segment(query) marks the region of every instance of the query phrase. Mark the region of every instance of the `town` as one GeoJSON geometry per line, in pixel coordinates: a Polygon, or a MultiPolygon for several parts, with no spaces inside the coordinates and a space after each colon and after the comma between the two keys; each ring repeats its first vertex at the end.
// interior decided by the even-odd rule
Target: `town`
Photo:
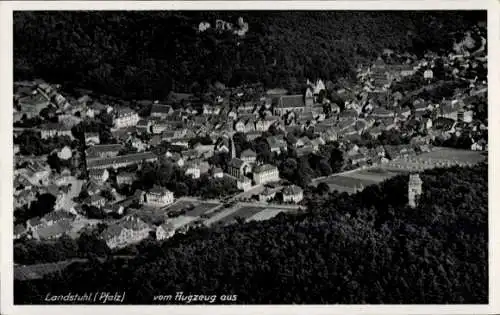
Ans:
{"type": "Polygon", "coordinates": [[[318,189],[351,194],[398,174],[410,173],[409,206],[415,205],[415,194],[421,193],[421,182],[417,172],[436,167],[471,166],[486,159],[488,140],[485,30],[480,26],[468,32],[445,54],[430,52],[423,58],[386,49],[371,64],[359,65],[356,82],[333,82],[319,78],[304,82],[304,90],[290,92],[285,88],[264,89],[259,83],[230,88],[220,83],[213,91],[196,94],[171,92],[167,100],[122,100],[41,80],[15,82],[14,107],[14,195],[15,239],[50,243],[63,237],[76,239],[89,234],[104,242],[111,250],[118,250],[148,239],[160,241],[201,226],[209,227],[271,219],[280,213],[295,213],[307,210],[307,202],[318,189]],[[481,43],[476,43],[471,35],[480,33],[481,43]]]}

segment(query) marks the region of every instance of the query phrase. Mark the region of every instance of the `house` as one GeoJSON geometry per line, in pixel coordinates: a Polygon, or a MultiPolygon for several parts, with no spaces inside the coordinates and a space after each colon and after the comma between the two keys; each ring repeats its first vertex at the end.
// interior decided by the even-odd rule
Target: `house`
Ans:
{"type": "Polygon", "coordinates": [[[247,149],[240,153],[240,158],[241,160],[250,164],[252,164],[256,162],[257,155],[253,150],[249,149],[247,149]]]}
{"type": "Polygon", "coordinates": [[[268,188],[266,187],[259,195],[259,201],[262,202],[266,202],[272,200],[276,195],[276,191],[268,188]]]}
{"type": "Polygon", "coordinates": [[[195,179],[199,178],[201,174],[200,168],[198,164],[196,163],[189,163],[187,166],[185,173],[185,175],[190,176],[195,179]]]}
{"type": "Polygon", "coordinates": [[[134,173],[123,172],[119,172],[116,176],[116,179],[117,185],[122,185],[127,184],[131,185],[135,179],[136,177],[134,173]]]}
{"type": "Polygon", "coordinates": [[[70,159],[72,159],[71,158],[73,154],[71,148],[68,146],[64,146],[61,150],[57,152],[57,155],[60,160],[66,161],[70,159]]]}
{"type": "Polygon", "coordinates": [[[295,185],[292,185],[285,187],[282,192],[283,197],[283,201],[288,203],[289,202],[298,203],[302,201],[303,199],[303,189],[295,185]]]}
{"type": "Polygon", "coordinates": [[[197,152],[198,156],[202,156],[207,159],[208,158],[212,157],[214,155],[215,147],[213,144],[204,144],[198,143],[193,146],[193,150],[194,150],[197,152]]]}
{"type": "Polygon", "coordinates": [[[159,187],[155,187],[145,194],[145,197],[143,201],[144,203],[150,206],[160,206],[162,207],[173,203],[174,201],[174,195],[172,192],[165,188],[159,187]]]}
{"type": "MultiPolygon", "coordinates": [[[[172,124],[172,123],[165,121],[155,121],[151,123],[152,125],[151,130],[153,134],[159,134],[165,131],[165,130],[169,130],[173,127],[172,124]]],[[[173,138],[173,133],[172,136],[173,138]]]]}
{"type": "Polygon", "coordinates": [[[72,229],[71,221],[64,220],[50,225],[44,225],[35,230],[32,230],[32,238],[39,240],[49,240],[56,239],[62,236],[62,235],[70,233],[72,229]]]}
{"type": "Polygon", "coordinates": [[[376,107],[371,113],[370,115],[374,117],[375,119],[386,118],[393,118],[394,116],[394,112],[391,111],[381,107],[376,107]]]}
{"type": "Polygon", "coordinates": [[[255,130],[257,131],[264,132],[268,130],[278,118],[274,117],[270,116],[272,117],[267,117],[259,119],[255,124],[255,130]]]}
{"type": "Polygon", "coordinates": [[[73,136],[70,128],[62,124],[56,123],[50,123],[40,127],[41,138],[44,139],[50,139],[48,138],[67,136],[71,138],[73,138],[73,136]]]}
{"type": "Polygon", "coordinates": [[[72,221],[75,219],[75,215],[66,211],[61,210],[59,211],[53,211],[48,213],[43,217],[41,218],[41,222],[42,222],[48,226],[65,221],[72,221]]]}
{"type": "Polygon", "coordinates": [[[189,139],[185,138],[174,138],[176,139],[171,139],[171,143],[172,145],[177,146],[184,148],[189,148],[189,139]]]}
{"type": "Polygon", "coordinates": [[[82,118],[74,116],[73,114],[67,113],[57,115],[58,123],[63,125],[66,128],[70,128],[76,125],[82,121],[82,118]]]}
{"type": "Polygon", "coordinates": [[[215,178],[223,178],[224,176],[223,170],[220,168],[214,168],[212,172],[212,176],[215,178]]]}
{"type": "Polygon", "coordinates": [[[170,222],[165,222],[157,227],[155,233],[157,241],[158,240],[163,240],[172,237],[175,233],[175,226],[170,222]]]}
{"type": "Polygon", "coordinates": [[[128,216],[118,222],[111,225],[103,232],[102,237],[110,249],[124,247],[131,244],[139,242],[149,236],[150,228],[147,224],[138,218],[133,216],[128,216]]]}
{"type": "Polygon", "coordinates": [[[86,152],[87,160],[102,158],[116,157],[120,151],[123,147],[119,144],[106,144],[102,145],[95,145],[87,149],[86,152]]]}
{"type": "Polygon", "coordinates": [[[152,105],[150,116],[153,117],[162,119],[166,119],[167,117],[173,113],[173,108],[169,105],[164,105],[156,103],[152,105]]]}
{"type": "Polygon", "coordinates": [[[106,200],[103,196],[96,194],[89,196],[88,204],[99,208],[104,206],[106,202],[106,200]]]}
{"type": "Polygon", "coordinates": [[[252,184],[250,179],[249,178],[245,176],[241,176],[237,177],[227,174],[224,174],[224,178],[226,178],[230,180],[239,190],[247,191],[251,189],[252,188],[252,184]]]}
{"type": "Polygon", "coordinates": [[[355,120],[356,120],[358,116],[358,112],[356,110],[352,109],[345,109],[345,110],[340,113],[339,112],[338,119],[341,121],[351,121],[353,124],[355,120]]]}
{"type": "Polygon", "coordinates": [[[17,101],[22,113],[26,115],[28,119],[34,117],[39,116],[41,110],[45,108],[50,105],[50,100],[45,96],[41,93],[37,93],[30,95],[21,98],[17,101]]]}
{"type": "Polygon", "coordinates": [[[44,164],[39,161],[34,161],[26,167],[27,174],[26,175],[29,182],[35,185],[46,182],[48,179],[51,172],[51,170],[48,164],[44,164]]]}
{"type": "Polygon", "coordinates": [[[124,128],[136,126],[138,122],[140,119],[138,113],[130,109],[126,108],[124,109],[118,110],[114,117],[113,121],[115,128],[120,129],[120,128],[124,128]]]}
{"type": "Polygon", "coordinates": [[[92,196],[100,193],[101,191],[101,185],[96,183],[96,182],[91,180],[86,183],[85,188],[90,196],[92,196]]]}
{"type": "Polygon", "coordinates": [[[135,127],[136,127],[136,131],[140,134],[144,133],[148,133],[148,134],[152,132],[151,128],[154,121],[155,120],[147,119],[140,119],[137,123],[135,127]]]}
{"type": "Polygon", "coordinates": [[[85,139],[85,144],[89,146],[101,144],[100,143],[99,133],[85,133],[84,137],[85,139]]]}
{"type": "Polygon", "coordinates": [[[261,184],[265,184],[271,182],[279,181],[279,172],[277,167],[273,165],[269,164],[265,164],[261,165],[255,166],[252,172],[254,181],[257,185],[261,184]]]}
{"type": "Polygon", "coordinates": [[[478,141],[473,143],[471,146],[471,150],[476,151],[481,151],[486,150],[486,145],[487,147],[486,141],[483,139],[482,139],[478,141]]]}
{"type": "Polygon", "coordinates": [[[271,152],[275,152],[279,154],[279,153],[287,151],[287,144],[285,140],[282,136],[271,136],[267,138],[266,139],[266,140],[270,148],[271,152]]]}
{"type": "Polygon", "coordinates": [[[25,235],[27,232],[27,231],[26,227],[22,224],[18,224],[14,226],[14,239],[18,239],[25,235]]]}
{"type": "Polygon", "coordinates": [[[247,174],[251,172],[251,167],[249,163],[244,161],[241,159],[237,158],[233,158],[229,163],[228,168],[229,174],[237,178],[241,176],[245,176],[247,174]]]}
{"type": "Polygon", "coordinates": [[[175,164],[179,167],[183,167],[185,164],[184,158],[178,153],[176,152],[172,154],[169,159],[175,164]]]}
{"type": "Polygon", "coordinates": [[[314,151],[318,151],[320,147],[321,146],[326,144],[326,141],[321,137],[317,137],[312,140],[311,139],[311,144],[313,148],[314,151]]]}
{"type": "Polygon", "coordinates": [[[92,169],[90,170],[89,171],[89,178],[94,181],[98,183],[104,183],[109,177],[109,172],[105,169],[92,169]]]}
{"type": "Polygon", "coordinates": [[[123,215],[125,209],[123,205],[113,204],[112,205],[108,205],[103,208],[103,211],[108,214],[113,213],[120,215],[123,215]]]}

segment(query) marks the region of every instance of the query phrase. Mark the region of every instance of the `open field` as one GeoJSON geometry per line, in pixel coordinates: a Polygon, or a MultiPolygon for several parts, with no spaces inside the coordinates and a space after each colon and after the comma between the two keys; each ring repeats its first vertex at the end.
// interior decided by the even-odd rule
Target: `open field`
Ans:
{"type": "Polygon", "coordinates": [[[341,186],[351,187],[355,187],[360,185],[367,186],[373,184],[375,184],[379,182],[379,180],[368,179],[364,179],[353,177],[353,174],[348,174],[350,175],[345,175],[332,177],[325,181],[327,183],[335,184],[341,186]]]}
{"type": "Polygon", "coordinates": [[[30,265],[23,266],[19,265],[14,266],[14,279],[18,280],[22,280],[41,279],[44,275],[55,272],[63,270],[71,264],[77,262],[86,262],[86,259],[72,259],[59,262],[42,264],[30,265]]]}
{"type": "Polygon", "coordinates": [[[143,207],[139,209],[131,209],[131,214],[135,215],[145,222],[148,223],[153,224],[151,223],[163,221],[165,217],[165,211],[160,209],[161,208],[147,207],[143,207]]]}
{"type": "Polygon", "coordinates": [[[205,226],[209,226],[217,222],[222,220],[224,218],[239,210],[239,207],[232,207],[230,208],[222,209],[220,212],[216,213],[204,222],[205,226]]]}
{"type": "Polygon", "coordinates": [[[197,203],[190,201],[179,200],[175,202],[173,202],[175,203],[162,209],[166,211],[167,212],[173,212],[180,211],[191,206],[191,205],[195,205],[197,203]]]}
{"type": "Polygon", "coordinates": [[[478,163],[486,159],[482,153],[484,152],[478,151],[462,150],[458,149],[437,147],[432,152],[424,153],[417,157],[422,159],[441,160],[446,160],[462,162],[478,163]]]}
{"type": "Polygon", "coordinates": [[[238,209],[238,210],[223,218],[219,221],[216,223],[225,224],[229,224],[234,223],[237,217],[240,217],[244,219],[247,219],[260,212],[265,210],[262,209],[264,208],[256,207],[242,207],[238,209]]]}
{"type": "Polygon", "coordinates": [[[287,211],[284,209],[265,209],[261,211],[250,217],[246,220],[247,222],[252,221],[261,221],[270,219],[274,217],[280,213],[280,212],[287,211]]]}
{"type": "Polygon", "coordinates": [[[192,216],[196,217],[200,216],[214,208],[220,204],[214,203],[205,203],[203,202],[197,205],[191,210],[190,210],[185,213],[186,216],[192,216]]]}

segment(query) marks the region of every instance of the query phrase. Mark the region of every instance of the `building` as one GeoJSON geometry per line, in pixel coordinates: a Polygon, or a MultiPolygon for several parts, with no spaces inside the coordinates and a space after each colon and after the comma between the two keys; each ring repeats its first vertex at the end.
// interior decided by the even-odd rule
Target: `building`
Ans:
{"type": "Polygon", "coordinates": [[[266,139],[271,151],[279,154],[287,151],[287,144],[285,140],[282,136],[271,136],[267,138],[266,139]]]}
{"type": "Polygon", "coordinates": [[[241,176],[245,176],[247,174],[251,172],[251,167],[249,163],[237,158],[233,158],[229,163],[229,174],[237,178],[241,176]]]}
{"type": "Polygon", "coordinates": [[[164,105],[156,103],[152,105],[151,112],[150,116],[152,117],[164,119],[166,118],[173,113],[173,108],[169,105],[164,105]]]}
{"type": "Polygon", "coordinates": [[[30,183],[34,184],[35,185],[39,185],[40,183],[44,183],[48,180],[50,173],[51,175],[51,170],[48,164],[44,164],[38,161],[33,161],[30,165],[26,166],[26,176],[30,183]]]}
{"type": "Polygon", "coordinates": [[[306,98],[303,94],[293,95],[283,95],[278,98],[274,98],[274,114],[278,116],[282,116],[289,112],[298,112],[296,113],[302,112],[306,110],[306,99],[308,105],[312,106],[311,102],[313,99],[312,90],[306,98]]]}
{"type": "Polygon", "coordinates": [[[129,216],[118,222],[111,225],[103,232],[102,236],[109,248],[120,248],[132,244],[139,242],[144,239],[148,237],[151,230],[149,226],[143,221],[136,217],[129,216]]]}
{"type": "Polygon", "coordinates": [[[282,192],[284,202],[289,202],[298,203],[303,200],[303,189],[298,186],[294,185],[290,185],[290,186],[285,187],[282,192]]]}
{"type": "Polygon", "coordinates": [[[100,143],[99,133],[85,133],[85,144],[89,146],[101,144],[100,143]]]}
{"type": "Polygon", "coordinates": [[[118,185],[122,185],[126,184],[131,185],[135,179],[135,173],[121,172],[116,175],[116,181],[118,185]]]}
{"type": "Polygon", "coordinates": [[[29,118],[35,117],[39,115],[41,110],[45,108],[50,105],[50,100],[46,97],[40,93],[36,93],[28,96],[23,97],[18,100],[18,104],[21,108],[21,112],[29,118]]]}
{"type": "Polygon", "coordinates": [[[87,159],[87,169],[103,169],[112,168],[116,169],[136,164],[140,164],[144,162],[154,162],[158,160],[158,157],[154,154],[150,152],[143,152],[141,153],[136,153],[118,156],[106,158],[99,158],[91,160],[87,159]]]}
{"type": "Polygon", "coordinates": [[[104,183],[109,177],[109,172],[105,169],[92,169],[90,170],[89,171],[89,179],[93,180],[98,183],[104,183]]]}
{"type": "Polygon", "coordinates": [[[422,181],[420,178],[418,174],[412,174],[409,176],[408,193],[408,203],[410,207],[415,208],[417,204],[418,198],[422,193],[422,181]]]}
{"type": "Polygon", "coordinates": [[[161,225],[159,225],[156,229],[156,239],[159,240],[163,240],[172,237],[175,233],[175,227],[172,223],[168,222],[166,222],[161,225]]]}
{"type": "Polygon", "coordinates": [[[117,128],[124,128],[136,126],[138,122],[140,119],[138,113],[137,113],[130,109],[121,109],[115,114],[113,122],[116,129],[117,128]]]}
{"type": "Polygon", "coordinates": [[[262,202],[266,202],[272,200],[276,195],[276,191],[268,188],[266,187],[259,195],[259,201],[262,202]]]}
{"type": "Polygon", "coordinates": [[[250,149],[247,149],[240,153],[240,158],[241,160],[250,164],[252,164],[256,162],[257,155],[254,151],[250,149]]]}
{"type": "Polygon", "coordinates": [[[144,203],[151,206],[165,206],[173,203],[174,201],[174,195],[172,192],[165,188],[159,187],[155,187],[145,194],[144,203]]]}
{"type": "Polygon", "coordinates": [[[100,208],[104,206],[106,204],[106,200],[103,196],[96,194],[89,196],[89,201],[88,203],[93,206],[100,208]]]}
{"type": "Polygon", "coordinates": [[[241,176],[237,177],[227,174],[224,174],[224,177],[228,179],[240,190],[247,191],[251,189],[252,188],[252,184],[250,179],[249,178],[245,176],[241,176]]]}
{"type": "Polygon", "coordinates": [[[220,168],[214,168],[212,172],[212,176],[215,178],[223,178],[224,176],[223,170],[220,168]]]}
{"type": "Polygon", "coordinates": [[[120,151],[123,147],[119,144],[105,144],[103,145],[95,145],[91,147],[86,150],[86,154],[87,160],[102,158],[116,157],[120,151]]]}
{"type": "Polygon", "coordinates": [[[268,164],[264,164],[262,165],[256,166],[253,170],[253,179],[255,183],[255,184],[259,185],[260,184],[265,184],[271,182],[279,181],[279,172],[277,167],[273,165],[268,164]]]}
{"type": "Polygon", "coordinates": [[[57,154],[58,158],[62,160],[68,160],[73,156],[71,148],[68,146],[64,146],[57,154]]]}
{"type": "Polygon", "coordinates": [[[48,138],[67,136],[71,138],[73,138],[73,136],[70,128],[62,124],[56,123],[51,123],[40,127],[40,132],[42,140],[43,139],[50,139],[48,138]]]}
{"type": "Polygon", "coordinates": [[[200,178],[201,172],[199,165],[196,163],[188,163],[185,173],[188,176],[190,176],[195,179],[200,178]]]}

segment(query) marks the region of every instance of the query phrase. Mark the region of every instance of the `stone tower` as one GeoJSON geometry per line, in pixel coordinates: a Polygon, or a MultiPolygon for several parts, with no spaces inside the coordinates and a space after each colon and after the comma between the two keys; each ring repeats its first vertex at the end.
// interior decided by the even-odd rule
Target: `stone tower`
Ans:
{"type": "Polygon", "coordinates": [[[231,157],[232,159],[236,158],[236,151],[234,142],[233,135],[231,132],[229,135],[229,139],[231,147],[231,157]]]}
{"type": "Polygon", "coordinates": [[[408,191],[408,203],[410,207],[415,208],[417,204],[417,200],[420,195],[421,195],[422,191],[422,181],[419,176],[418,174],[411,174],[409,178],[408,191]]]}

